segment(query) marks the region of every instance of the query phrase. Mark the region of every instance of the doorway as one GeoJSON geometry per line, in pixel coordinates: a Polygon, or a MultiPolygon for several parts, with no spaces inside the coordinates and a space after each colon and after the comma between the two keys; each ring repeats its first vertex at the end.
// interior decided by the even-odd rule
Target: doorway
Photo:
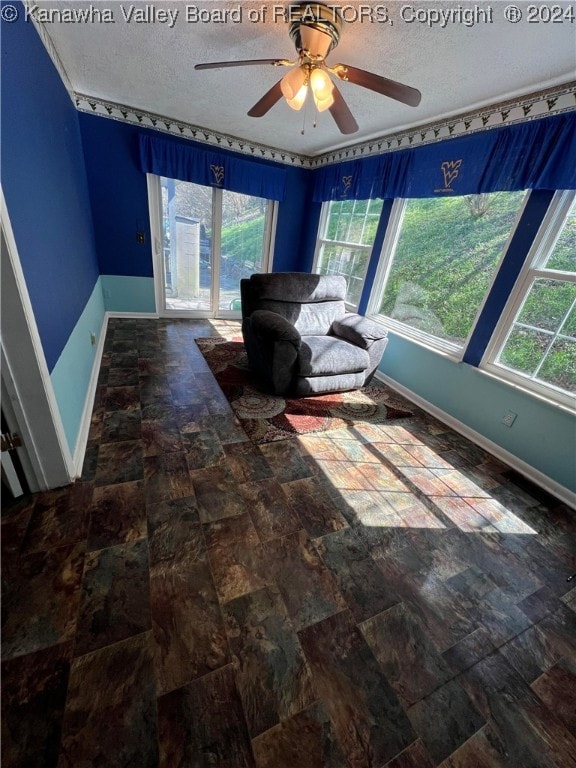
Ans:
{"type": "Polygon", "coordinates": [[[19,434],[22,445],[11,450],[18,458],[30,492],[63,486],[71,482],[76,474],[59,413],[23,272],[3,192],[0,186],[0,216],[1,296],[0,300],[2,335],[0,347],[1,393],[2,408],[8,432],[19,434]]]}
{"type": "Polygon", "coordinates": [[[154,249],[154,265],[157,309],[161,316],[191,316],[209,318],[240,318],[240,280],[256,272],[268,272],[272,261],[272,246],[275,226],[276,204],[272,201],[240,193],[159,176],[148,175],[148,182],[154,249]]]}

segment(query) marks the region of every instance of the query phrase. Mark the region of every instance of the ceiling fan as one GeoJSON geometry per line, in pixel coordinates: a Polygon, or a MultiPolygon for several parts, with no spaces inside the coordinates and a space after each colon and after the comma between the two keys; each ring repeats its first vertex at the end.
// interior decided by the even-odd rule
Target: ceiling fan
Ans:
{"type": "Polygon", "coordinates": [[[342,16],[335,7],[317,3],[300,2],[287,8],[290,20],[289,34],[296,47],[298,58],[293,61],[282,59],[261,59],[206,63],[194,65],[196,70],[230,67],[267,65],[291,67],[290,71],[268,91],[247,113],[252,117],[263,117],[283,96],[293,110],[301,110],[310,89],[317,112],[329,110],[342,134],[350,134],[358,131],[358,125],[343,97],[330,75],[339,80],[356,84],[414,107],[420,103],[421,93],[416,89],[373,73],[348,65],[339,63],[331,67],[325,62],[326,56],[338,45],[342,28],[342,16]]]}

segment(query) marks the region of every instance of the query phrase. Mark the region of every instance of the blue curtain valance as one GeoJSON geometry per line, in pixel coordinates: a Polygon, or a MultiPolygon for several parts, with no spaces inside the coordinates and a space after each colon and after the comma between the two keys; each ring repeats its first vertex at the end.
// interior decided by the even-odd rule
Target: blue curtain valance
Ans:
{"type": "Polygon", "coordinates": [[[284,199],[286,180],[286,170],[282,168],[236,157],[236,156],[187,145],[177,142],[143,134],[139,136],[140,167],[142,171],[180,180],[224,189],[267,199],[282,201],[284,199]]]}
{"type": "Polygon", "coordinates": [[[428,145],[355,160],[321,168],[315,172],[314,202],[343,199],[394,198],[420,198],[530,189],[576,189],[576,113],[569,113],[527,123],[494,129],[464,137],[452,139],[428,145]]]}

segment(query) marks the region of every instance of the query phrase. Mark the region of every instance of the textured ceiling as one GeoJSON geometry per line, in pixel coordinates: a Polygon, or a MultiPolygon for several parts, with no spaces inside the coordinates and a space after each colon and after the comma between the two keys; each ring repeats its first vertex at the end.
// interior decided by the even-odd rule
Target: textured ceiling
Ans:
{"type": "MultiPolygon", "coordinates": [[[[528,23],[528,2],[517,3],[524,17],[514,24],[504,18],[507,2],[476,3],[438,2],[338,3],[347,19],[338,47],[328,56],[328,64],[343,62],[416,87],[422,92],[422,102],[414,109],[355,85],[340,83],[340,88],[359,124],[359,132],[346,137],[340,134],[329,113],[320,114],[313,128],[313,110],[308,111],[302,136],[303,112],[294,112],[281,100],[263,119],[248,118],[247,111],[287,70],[270,66],[194,71],[195,63],[256,58],[294,58],[294,47],[288,35],[288,24],[282,17],[288,3],[238,0],[205,2],[92,2],[38,2],[37,19],[45,9],[88,9],[92,15],[88,22],[67,23],[58,16],[44,23],[74,91],[299,154],[311,156],[482,107],[573,80],[576,73],[575,26],[566,19],[561,23],[528,23]],[[432,25],[411,18],[431,11],[446,12],[445,22],[432,25]],[[460,11],[483,11],[474,25],[467,25],[460,11]],[[385,5],[390,23],[379,20],[385,5]],[[113,18],[115,23],[104,23],[105,18],[113,18]]],[[[569,8],[570,3],[559,3],[560,8],[569,8]]]]}

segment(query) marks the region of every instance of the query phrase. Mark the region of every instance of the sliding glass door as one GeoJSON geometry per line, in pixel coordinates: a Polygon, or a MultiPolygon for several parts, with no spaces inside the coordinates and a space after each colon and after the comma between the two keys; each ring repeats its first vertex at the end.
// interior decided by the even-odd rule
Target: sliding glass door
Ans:
{"type": "Polygon", "coordinates": [[[256,272],[268,271],[272,258],[271,254],[275,207],[273,202],[243,194],[157,176],[149,176],[151,223],[153,232],[157,307],[160,314],[205,317],[240,317],[240,279],[256,272]]]}
{"type": "Polygon", "coordinates": [[[164,291],[163,302],[165,310],[193,310],[209,314],[212,308],[211,263],[211,252],[213,221],[212,190],[207,187],[160,177],[162,209],[162,250],[160,267],[157,271],[162,274],[164,291]]]}
{"type": "Polygon", "coordinates": [[[251,273],[268,271],[269,265],[266,257],[270,247],[270,233],[269,210],[274,204],[263,199],[224,190],[221,191],[222,209],[220,236],[220,269],[218,299],[220,312],[230,309],[239,308],[239,282],[242,277],[249,277],[251,273]]]}

